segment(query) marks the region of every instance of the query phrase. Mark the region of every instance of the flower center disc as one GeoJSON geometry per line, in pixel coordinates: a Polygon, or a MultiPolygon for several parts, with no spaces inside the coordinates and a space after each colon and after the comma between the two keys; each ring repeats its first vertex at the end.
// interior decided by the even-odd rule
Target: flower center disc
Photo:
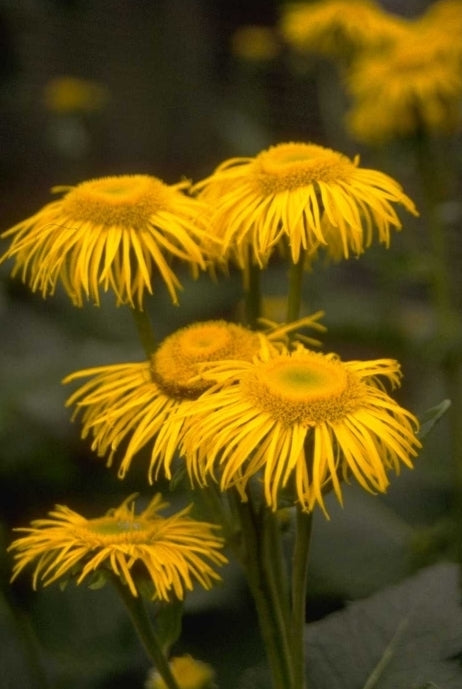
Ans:
{"type": "Polygon", "coordinates": [[[257,334],[241,326],[223,321],[211,321],[203,323],[197,323],[176,332],[166,338],[152,357],[152,374],[155,381],[164,390],[167,395],[180,398],[195,399],[210,386],[213,382],[200,379],[191,382],[192,378],[197,377],[199,372],[199,364],[224,359],[250,360],[259,351],[260,341],[257,334]]]}
{"type": "MultiPolygon", "coordinates": [[[[84,529],[84,536],[85,540],[94,539],[96,545],[113,544],[126,541],[132,543],[138,542],[142,543],[146,542],[147,537],[148,525],[137,519],[129,520],[112,517],[103,517],[89,520],[84,529]]],[[[149,530],[152,531],[152,521],[149,525],[149,530]]]]}
{"type": "Polygon", "coordinates": [[[351,171],[353,165],[347,157],[332,150],[312,144],[290,143],[277,145],[261,153],[256,157],[255,162],[259,187],[266,194],[271,194],[306,186],[319,182],[335,182],[345,180],[351,171]]]}
{"type": "Polygon", "coordinates": [[[67,214],[73,220],[80,222],[89,222],[96,226],[118,226],[122,228],[132,228],[139,229],[145,226],[153,215],[166,206],[168,194],[168,188],[157,178],[146,175],[122,175],[87,181],[80,184],[69,191],[62,203],[63,213],[67,214]]]}

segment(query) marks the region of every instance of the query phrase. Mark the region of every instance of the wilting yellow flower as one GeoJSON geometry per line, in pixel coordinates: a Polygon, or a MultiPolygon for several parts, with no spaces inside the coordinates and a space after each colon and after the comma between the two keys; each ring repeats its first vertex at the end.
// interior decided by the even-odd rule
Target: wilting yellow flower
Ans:
{"type": "Polygon", "coordinates": [[[108,97],[108,93],[104,86],[96,82],[84,79],[68,76],[62,76],[50,80],[46,85],[44,91],[44,102],[47,109],[53,112],[61,114],[81,112],[90,112],[101,109],[105,104],[108,97]]]}
{"type": "MultiPolygon", "coordinates": [[[[212,689],[215,673],[211,666],[195,659],[190,654],[172,658],[169,663],[173,676],[178,684],[179,689],[212,689]]],[[[157,670],[153,670],[150,675],[145,685],[145,689],[168,689],[167,685],[157,670]]]]}
{"type": "Polygon", "coordinates": [[[170,479],[172,474],[171,466],[184,429],[184,412],[191,409],[195,399],[211,385],[211,381],[200,378],[199,368],[205,362],[227,359],[241,359],[249,361],[259,352],[263,342],[267,342],[267,346],[276,347],[278,341],[283,342],[287,332],[306,326],[322,330],[317,321],[320,312],[289,325],[274,328],[265,335],[226,321],[211,321],[195,323],[175,332],[164,340],[148,361],[96,367],[76,372],[65,378],[65,383],[87,377],[91,378],[68,399],[67,405],[76,405],[75,416],[82,411],[82,437],[93,436],[92,448],[100,456],[108,455],[107,464],[111,465],[116,454],[122,457],[118,475],[123,479],[134,457],[145,447],[149,447],[150,457],[148,477],[151,484],[161,470],[170,479]]]}
{"type": "Polygon", "coordinates": [[[431,27],[425,31],[415,32],[404,41],[397,43],[388,50],[374,55],[365,55],[356,61],[347,79],[347,86],[354,101],[346,119],[346,123],[353,136],[360,140],[372,143],[380,143],[394,137],[407,136],[423,130],[434,132],[452,132],[461,126],[462,112],[461,106],[462,88],[461,51],[454,51],[455,41],[448,41],[446,33],[431,27]]]}
{"type": "Polygon", "coordinates": [[[281,32],[288,44],[297,49],[306,52],[345,57],[361,49],[376,48],[395,40],[405,31],[406,21],[402,18],[386,12],[376,3],[369,0],[323,0],[316,2],[305,2],[289,4],[284,9],[281,21],[281,32]]]}
{"type": "Polygon", "coordinates": [[[245,25],[238,28],[234,33],[231,40],[231,49],[234,55],[240,58],[254,62],[270,60],[276,57],[281,50],[273,29],[267,26],[259,25],[245,25]]]}
{"type": "Polygon", "coordinates": [[[376,229],[379,241],[388,246],[391,228],[400,229],[401,223],[392,204],[399,203],[412,213],[417,214],[414,205],[396,181],[380,171],[360,168],[358,156],[353,160],[337,152],[315,144],[295,143],[284,143],[268,148],[253,158],[233,158],[222,163],[211,176],[195,185],[202,198],[213,206],[212,222],[216,235],[221,239],[224,255],[235,260],[241,268],[245,268],[251,253],[252,260],[261,266],[265,264],[275,246],[285,240],[288,244],[292,260],[297,263],[303,250],[313,256],[322,245],[329,254],[329,246],[324,229],[326,222],[338,235],[346,258],[350,253],[359,254],[370,244],[376,229]]]}
{"type": "Polygon", "coordinates": [[[75,576],[77,585],[96,572],[111,572],[127,585],[133,596],[138,596],[140,577],[151,582],[154,591],[153,598],[165,600],[182,599],[195,581],[208,590],[219,577],[211,565],[222,565],[227,561],[222,553],[223,539],[215,534],[216,525],[195,520],[189,516],[191,506],[167,517],[160,516],[159,511],[167,505],[157,493],[144,511],[136,516],[134,504],[135,495],[130,496],[118,507],[111,510],[103,517],[87,519],[65,506],[57,505],[48,518],[33,521],[30,527],[15,529],[25,535],[13,541],[9,548],[14,554],[13,581],[27,565],[34,565],[33,584],[35,589],[40,581],[45,586],[69,576],[75,576]]]}
{"type": "Polygon", "coordinates": [[[53,294],[59,279],[75,305],[81,306],[85,298],[100,304],[100,290],[115,292],[117,304],[128,304],[142,308],[145,292],[152,293],[159,276],[164,282],[175,304],[180,283],[170,264],[172,259],[178,259],[191,267],[194,274],[207,266],[202,244],[212,242],[208,229],[204,205],[182,193],[189,183],[167,185],[157,178],[147,175],[123,175],[90,180],[73,187],[57,187],[54,191],[66,191],[65,195],[59,200],[48,204],[34,215],[18,224],[3,234],[4,238],[13,238],[10,247],[0,259],[0,263],[11,257],[15,259],[13,274],[20,273],[24,282],[28,282],[33,291],[39,290],[43,297],[53,294]]]}
{"type": "Polygon", "coordinates": [[[332,354],[325,355],[306,349],[299,345],[294,352],[263,353],[260,360],[252,362],[224,362],[209,366],[209,374],[216,384],[197,400],[193,425],[185,433],[181,448],[190,472],[202,485],[215,478],[223,491],[235,485],[245,497],[245,486],[253,476],[261,476],[266,503],[274,509],[278,507],[281,488],[292,488],[302,509],[310,512],[317,503],[324,509],[324,492],[333,488],[338,500],[342,501],[341,481],[353,478],[368,492],[384,492],[389,484],[387,470],[399,472],[401,462],[412,468],[411,460],[420,444],[415,434],[417,421],[413,414],[401,407],[388,395],[380,381],[382,376],[394,386],[400,382],[400,370],[396,361],[385,359],[370,361],[342,361],[332,354]]]}

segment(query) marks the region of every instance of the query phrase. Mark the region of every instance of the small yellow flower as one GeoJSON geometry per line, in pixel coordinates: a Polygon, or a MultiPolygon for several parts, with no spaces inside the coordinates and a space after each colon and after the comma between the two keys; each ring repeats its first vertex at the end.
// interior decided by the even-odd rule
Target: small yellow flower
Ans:
{"type": "Polygon", "coordinates": [[[405,31],[406,23],[404,19],[386,12],[376,3],[369,0],[324,0],[316,2],[290,3],[286,6],[281,19],[281,27],[282,35],[290,46],[303,52],[318,53],[339,57],[344,57],[366,48],[376,48],[393,41],[405,31]]]}
{"type": "Polygon", "coordinates": [[[462,123],[461,99],[462,93],[461,51],[454,49],[456,42],[448,40],[446,32],[431,27],[408,35],[406,40],[397,43],[384,52],[361,57],[352,67],[347,79],[347,87],[353,99],[352,106],[346,118],[347,127],[355,138],[370,143],[382,143],[392,138],[412,135],[421,131],[449,133],[456,131],[462,123]]]}
{"type": "Polygon", "coordinates": [[[208,373],[216,384],[196,401],[194,422],[184,435],[181,449],[191,472],[204,484],[211,478],[218,481],[223,491],[235,485],[245,498],[245,486],[253,476],[261,475],[266,503],[274,509],[278,508],[280,489],[293,486],[300,506],[304,511],[311,511],[317,503],[325,511],[324,493],[332,488],[342,503],[341,481],[353,477],[367,492],[384,492],[389,484],[387,470],[399,472],[401,462],[412,468],[411,460],[420,444],[415,434],[417,421],[413,414],[398,405],[384,390],[379,378],[384,376],[394,387],[400,380],[399,365],[394,360],[357,361],[343,362],[332,354],[324,355],[298,346],[294,352],[265,353],[255,362],[224,362],[208,367],[208,373]]]}
{"type": "Polygon", "coordinates": [[[160,494],[156,494],[144,511],[136,516],[134,505],[135,495],[130,496],[118,507],[99,518],[87,519],[65,506],[57,505],[48,518],[33,521],[30,527],[15,529],[25,535],[13,541],[9,548],[14,554],[13,581],[27,565],[34,565],[33,588],[40,582],[45,586],[75,574],[77,585],[96,572],[110,571],[126,585],[134,597],[138,596],[139,576],[150,579],[154,592],[153,598],[162,600],[183,599],[187,590],[192,590],[195,581],[208,590],[219,577],[211,565],[222,565],[227,561],[222,553],[223,539],[215,534],[216,525],[194,520],[189,516],[190,506],[168,517],[160,516],[159,511],[166,506],[160,494]]]}
{"type": "MultiPolygon", "coordinates": [[[[205,663],[195,659],[189,655],[185,655],[172,658],[169,663],[173,675],[178,685],[179,689],[212,689],[215,676],[215,672],[211,666],[205,663]]],[[[159,673],[153,669],[145,685],[145,689],[168,689],[167,685],[159,673]]]]}
{"type": "Polygon", "coordinates": [[[84,79],[68,76],[62,76],[50,80],[46,85],[44,91],[44,99],[45,107],[52,112],[60,114],[83,112],[91,112],[101,109],[106,103],[108,96],[107,92],[104,86],[96,82],[84,79]]]}
{"type": "Polygon", "coordinates": [[[142,308],[145,292],[153,294],[154,286],[159,277],[164,281],[174,303],[177,303],[177,290],[182,286],[171,266],[172,259],[179,259],[191,267],[194,275],[207,266],[203,246],[212,242],[208,229],[204,205],[182,193],[189,186],[186,182],[168,186],[158,178],[147,175],[123,175],[102,178],[83,182],[74,187],[57,187],[54,191],[66,191],[65,195],[59,200],[48,204],[34,215],[18,224],[3,234],[4,238],[12,238],[11,245],[0,261],[15,258],[14,275],[20,272],[23,282],[28,282],[33,291],[39,290],[43,297],[54,293],[57,282],[61,282],[75,305],[81,306],[85,298],[100,304],[100,290],[115,292],[117,304],[128,304],[142,308]]]}
{"type": "Polygon", "coordinates": [[[122,457],[118,476],[123,478],[128,470],[134,457],[145,447],[149,447],[150,457],[148,477],[151,484],[161,471],[170,479],[172,475],[172,463],[184,430],[184,412],[193,408],[194,402],[212,383],[200,377],[200,367],[203,363],[226,359],[241,359],[249,361],[258,353],[263,343],[275,348],[278,341],[284,342],[288,332],[303,326],[324,329],[317,322],[320,312],[287,326],[272,327],[266,335],[252,331],[239,325],[222,321],[199,322],[178,330],[164,340],[153,354],[150,361],[102,366],[76,372],[65,378],[65,383],[86,377],[91,378],[68,399],[67,405],[76,405],[73,419],[81,411],[83,424],[82,437],[93,436],[92,448],[100,456],[108,455],[108,467],[112,464],[115,455],[119,453],[122,457]]]}
{"type": "Polygon", "coordinates": [[[377,231],[379,241],[388,247],[391,229],[401,229],[401,223],[392,204],[399,203],[412,213],[417,214],[413,203],[403,192],[399,184],[386,174],[375,170],[359,168],[359,157],[352,160],[338,152],[315,144],[295,143],[284,143],[270,147],[253,158],[233,158],[222,163],[212,175],[195,186],[204,200],[214,207],[212,222],[216,235],[220,238],[225,256],[234,260],[243,269],[247,266],[250,252],[253,261],[262,266],[266,263],[274,247],[284,241],[288,242],[292,260],[297,263],[303,250],[311,257],[322,246],[329,254],[329,245],[325,232],[326,223],[337,234],[346,258],[352,253],[359,254],[372,242],[374,230],[377,231]]]}

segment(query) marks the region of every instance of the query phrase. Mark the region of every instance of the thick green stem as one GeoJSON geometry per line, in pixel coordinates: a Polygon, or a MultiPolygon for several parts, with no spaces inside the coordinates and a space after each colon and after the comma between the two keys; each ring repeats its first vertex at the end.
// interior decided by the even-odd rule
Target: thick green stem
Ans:
{"type": "Polygon", "coordinates": [[[293,658],[294,686],[298,689],[305,689],[306,685],[305,670],[306,665],[305,654],[304,635],[306,600],[308,564],[308,560],[312,526],[312,513],[306,513],[297,508],[296,513],[296,531],[292,567],[292,611],[291,638],[291,646],[293,658]]]}
{"type": "Polygon", "coordinates": [[[113,576],[112,581],[126,608],[148,657],[152,662],[164,681],[168,689],[180,689],[172,673],[167,659],[164,654],[161,644],[156,634],[143,602],[142,598],[133,596],[127,586],[123,584],[117,576],[113,576]]]}
{"type": "Polygon", "coordinates": [[[150,358],[156,347],[156,342],[151,322],[145,309],[141,310],[130,308],[141,344],[148,358],[150,358]]]}
{"type": "Polygon", "coordinates": [[[259,266],[254,263],[249,250],[248,263],[243,275],[244,286],[245,318],[246,324],[253,329],[257,326],[258,319],[261,315],[261,293],[260,282],[261,270],[259,266]]]}
{"type": "Polygon", "coordinates": [[[302,288],[305,254],[302,250],[299,259],[296,263],[291,262],[289,269],[289,285],[287,307],[286,323],[289,323],[298,319],[300,315],[302,299],[302,288]]]}

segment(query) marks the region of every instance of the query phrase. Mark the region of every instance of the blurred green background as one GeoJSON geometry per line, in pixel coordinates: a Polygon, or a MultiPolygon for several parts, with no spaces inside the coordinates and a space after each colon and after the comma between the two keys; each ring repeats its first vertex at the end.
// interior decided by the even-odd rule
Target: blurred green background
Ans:
{"type": "MultiPolygon", "coordinates": [[[[360,152],[362,165],[392,174],[421,209],[423,202],[410,145],[393,144],[379,153],[350,140],[342,122],[345,100],[334,68],[326,60],[294,58],[276,31],[283,2],[207,0],[3,0],[0,4],[0,150],[1,226],[6,230],[51,200],[49,188],[105,175],[148,172],[172,184],[184,176],[198,181],[228,156],[253,155],[269,145],[284,141],[313,141],[352,156],[360,152]],[[96,85],[94,104],[68,111],[51,107],[47,98],[52,80],[64,76],[85,79],[96,85]],[[274,28],[275,55],[268,59],[249,59],[233,50],[235,30],[250,24],[274,28]],[[320,103],[320,83],[330,102],[328,118],[320,103]]],[[[114,308],[110,296],[100,307],[73,308],[63,292],[45,301],[9,276],[10,264],[0,266],[0,513],[3,544],[11,542],[11,529],[43,515],[58,502],[90,516],[100,514],[134,490],[148,494],[142,458],[122,482],[93,455],[63,404],[68,393],[59,383],[66,374],[83,367],[144,358],[128,310],[114,308]]],[[[430,561],[459,558],[460,540],[452,517],[458,497],[455,467],[462,459],[453,454],[448,413],[427,438],[414,470],[394,479],[387,496],[375,497],[347,489],[344,510],[331,502],[331,521],[316,514],[308,618],[312,620],[398,580],[430,561]]],[[[360,258],[333,265],[316,264],[305,280],[305,313],[325,309],[323,347],[350,359],[389,357],[400,359],[406,377],[397,398],[419,415],[449,395],[443,371],[447,352],[442,350],[429,297],[428,248],[423,219],[402,215],[404,231],[393,236],[392,248],[373,247],[360,258]]],[[[112,591],[56,587],[32,593],[28,575],[9,586],[10,562],[2,547],[0,617],[1,686],[7,689],[113,689],[143,686],[149,666],[112,591]]],[[[241,686],[251,685],[253,665],[262,658],[253,609],[238,568],[228,567],[223,585],[210,594],[196,593],[188,601],[183,634],[175,650],[192,654],[216,667],[221,689],[236,687],[236,667],[248,670],[241,686]]],[[[157,329],[162,336],[193,320],[236,316],[240,292],[240,276],[233,274],[211,290],[207,276],[194,283],[185,275],[180,307],[173,307],[162,289],[151,304],[157,329]]],[[[460,310],[462,265],[461,202],[451,191],[460,188],[462,165],[461,137],[441,142],[439,153],[443,159],[449,150],[456,163],[456,176],[439,209],[446,223],[454,293],[460,310]]],[[[276,261],[264,276],[265,293],[278,297],[286,291],[286,268],[276,261]]],[[[382,2],[388,10],[412,16],[423,11],[431,2],[382,2]]],[[[457,337],[451,355],[461,357],[457,337]]]]}

